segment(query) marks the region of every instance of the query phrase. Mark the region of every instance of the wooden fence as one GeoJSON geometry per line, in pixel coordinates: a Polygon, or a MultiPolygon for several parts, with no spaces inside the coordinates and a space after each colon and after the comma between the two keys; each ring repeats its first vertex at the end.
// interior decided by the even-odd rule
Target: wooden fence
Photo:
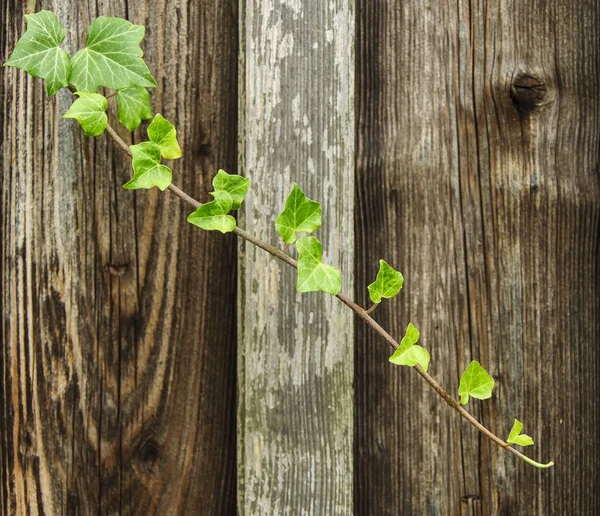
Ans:
{"type": "MultiPolygon", "coordinates": [[[[452,412],[412,370],[389,365],[389,348],[330,295],[296,294],[294,274],[269,256],[228,236],[200,231],[184,221],[189,209],[167,192],[122,190],[131,173],[128,158],[105,137],[87,139],[73,121],[60,118],[73,100],[66,90],[49,100],[40,81],[5,67],[0,84],[2,189],[0,264],[2,297],[0,373],[0,513],[5,514],[361,515],[432,514],[598,514],[600,510],[600,261],[600,4],[594,1],[368,0],[56,1],[38,2],[38,8],[53,10],[67,30],[66,48],[72,52],[83,45],[85,30],[97,15],[120,16],[146,26],[145,57],[160,86],[151,95],[152,108],[175,122],[185,156],[174,168],[174,182],[203,202],[219,167],[252,178],[252,190],[239,214],[240,226],[275,244],[274,220],[294,182],[323,204],[324,224],[319,231],[327,262],[343,269],[343,291],[365,307],[380,257],[401,270],[407,280],[400,296],[377,309],[374,316],[397,338],[412,320],[432,356],[431,372],[455,396],[460,374],[472,358],[482,361],[498,383],[492,400],[468,404],[471,412],[504,438],[517,417],[537,442],[529,454],[557,465],[539,472],[491,444],[452,412]]],[[[0,57],[4,63],[24,29],[24,2],[1,3],[0,57]]],[[[144,135],[140,131],[120,136],[135,143],[144,135]]]]}

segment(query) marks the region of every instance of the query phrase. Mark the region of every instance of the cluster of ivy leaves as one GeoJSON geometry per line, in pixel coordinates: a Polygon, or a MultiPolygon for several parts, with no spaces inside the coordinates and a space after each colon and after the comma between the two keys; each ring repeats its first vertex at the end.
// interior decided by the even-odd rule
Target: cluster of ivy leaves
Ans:
{"type": "Polygon", "coordinates": [[[48,95],[54,95],[59,89],[71,85],[79,95],[79,100],[69,116],[79,119],[87,135],[94,136],[100,135],[106,126],[106,119],[102,115],[106,109],[106,103],[94,95],[101,86],[117,91],[118,115],[119,121],[131,131],[138,127],[142,120],[152,118],[147,88],[156,87],[156,83],[142,57],[143,53],[140,45],[146,29],[121,18],[99,17],[89,26],[85,47],[71,56],[61,47],[65,37],[65,32],[54,13],[47,10],[25,16],[28,29],[18,42],[11,56],[5,64],[23,69],[33,76],[45,79],[48,95]],[[79,117],[73,116],[79,112],[79,117]]]}
{"type": "MultiPolygon", "coordinates": [[[[107,98],[97,92],[102,87],[115,91],[118,121],[132,132],[142,121],[152,118],[148,89],[156,87],[156,83],[143,59],[140,45],[145,33],[144,27],[119,18],[99,17],[89,26],[85,47],[71,56],[61,46],[65,38],[65,32],[54,13],[47,11],[26,15],[27,30],[18,42],[12,55],[4,64],[22,69],[33,76],[45,79],[48,95],[53,95],[64,86],[72,89],[77,97],[63,117],[77,119],[88,137],[101,135],[107,126],[107,98]]],[[[312,233],[322,225],[320,202],[309,199],[295,183],[275,224],[284,244],[295,245],[298,256],[297,291],[302,292],[322,291],[335,296],[341,291],[342,279],[339,269],[322,262],[322,244],[313,236],[298,237],[298,233],[312,233]]],[[[173,124],[157,113],[147,130],[149,140],[130,147],[134,177],[123,186],[127,189],[147,189],[155,186],[164,191],[172,182],[172,170],[160,161],[176,159],[182,156],[173,124]]],[[[236,219],[229,214],[240,207],[250,187],[249,179],[220,170],[213,180],[213,200],[202,205],[187,218],[189,222],[203,229],[231,232],[236,228],[236,219]]],[[[461,376],[458,392],[461,404],[466,404],[471,397],[482,400],[491,398],[494,380],[477,361],[472,361],[461,376]]],[[[399,346],[389,359],[393,364],[419,367],[426,373],[430,362],[430,352],[417,344],[420,335],[418,329],[410,322],[399,346]]],[[[369,298],[376,305],[399,294],[404,282],[403,275],[381,259],[378,273],[374,282],[368,286],[369,298]]],[[[531,437],[521,433],[523,425],[516,419],[506,442],[526,446],[534,443],[531,437]]]]}

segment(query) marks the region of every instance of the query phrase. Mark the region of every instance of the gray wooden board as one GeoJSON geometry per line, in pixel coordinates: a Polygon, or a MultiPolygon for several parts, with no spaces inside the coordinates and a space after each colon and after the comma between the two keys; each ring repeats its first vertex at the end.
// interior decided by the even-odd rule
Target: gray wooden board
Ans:
{"type": "MultiPolygon", "coordinates": [[[[324,293],[298,294],[295,290],[296,272],[260,250],[241,243],[239,261],[239,310],[238,501],[240,514],[315,514],[332,515],[352,513],[353,457],[353,316],[338,300],[324,293]]],[[[272,244],[283,246],[273,225],[295,180],[309,197],[323,204],[324,225],[314,234],[323,242],[324,261],[343,270],[343,292],[352,295],[354,174],[354,8],[352,0],[321,2],[305,0],[257,1],[241,2],[239,171],[254,182],[239,217],[244,228],[272,244]]]]}
{"type": "MultiPolygon", "coordinates": [[[[599,360],[600,294],[598,257],[600,202],[599,158],[600,140],[600,7],[597,2],[543,1],[374,2],[367,0],[358,3],[357,84],[357,285],[372,279],[381,256],[405,273],[405,286],[399,298],[373,313],[399,337],[410,320],[421,330],[421,344],[431,351],[431,371],[455,397],[460,375],[471,359],[480,360],[497,381],[492,400],[470,402],[467,408],[504,439],[518,417],[537,444],[523,450],[536,459],[557,462],[553,469],[540,472],[496,447],[461,420],[408,368],[391,368],[385,361],[389,353],[374,335],[357,325],[356,404],[357,440],[355,500],[357,515],[405,514],[597,514],[600,509],[599,478],[600,451],[599,360]]],[[[359,301],[366,302],[366,292],[358,290],[359,301]]]]}

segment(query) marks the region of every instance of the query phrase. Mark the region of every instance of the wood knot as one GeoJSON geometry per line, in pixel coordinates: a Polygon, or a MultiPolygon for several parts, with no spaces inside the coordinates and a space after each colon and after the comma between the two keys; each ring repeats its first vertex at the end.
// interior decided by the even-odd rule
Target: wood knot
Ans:
{"type": "Polygon", "coordinates": [[[113,263],[109,263],[104,266],[104,270],[111,275],[119,277],[123,276],[126,272],[129,266],[128,263],[121,264],[113,263]]]}
{"type": "Polygon", "coordinates": [[[209,158],[211,154],[212,148],[210,141],[206,141],[201,143],[196,146],[195,153],[196,157],[201,158],[209,158]]]}
{"type": "Polygon", "coordinates": [[[154,439],[148,438],[139,446],[135,454],[135,457],[132,464],[135,471],[140,474],[147,475],[152,475],[154,472],[154,468],[159,461],[160,451],[160,446],[154,439]]]}
{"type": "Polygon", "coordinates": [[[149,438],[144,442],[140,448],[139,453],[139,459],[144,463],[150,466],[155,463],[158,459],[160,450],[159,445],[153,439],[149,438]]]}
{"type": "Polygon", "coordinates": [[[513,79],[510,89],[510,96],[513,103],[519,112],[523,114],[527,114],[531,112],[537,107],[547,103],[547,99],[548,89],[546,83],[541,79],[532,75],[526,74],[520,74],[513,79]]]}

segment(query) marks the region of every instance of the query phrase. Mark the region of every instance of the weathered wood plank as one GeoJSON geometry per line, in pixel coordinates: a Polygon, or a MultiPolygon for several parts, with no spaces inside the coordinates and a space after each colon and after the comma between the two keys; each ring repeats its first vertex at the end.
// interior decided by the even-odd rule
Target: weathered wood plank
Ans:
{"type": "MultiPolygon", "coordinates": [[[[258,249],[240,245],[239,316],[238,504],[241,514],[348,514],[352,513],[353,455],[353,318],[332,296],[316,293],[300,295],[295,292],[296,271],[282,265],[258,249]]],[[[352,0],[336,0],[329,2],[261,0],[241,3],[240,130],[240,171],[253,180],[253,186],[242,211],[242,224],[250,231],[276,246],[279,239],[273,224],[295,180],[310,197],[323,203],[324,225],[316,234],[323,243],[325,261],[343,270],[343,292],[352,293],[354,148],[353,72],[354,10],[352,0]]]]}
{"type": "Polygon", "coordinates": [[[538,444],[526,451],[533,456],[558,463],[552,471],[539,472],[496,448],[443,406],[411,370],[389,368],[387,354],[368,332],[357,326],[356,413],[357,443],[356,508],[357,514],[596,514],[600,508],[598,489],[600,453],[598,381],[600,309],[599,241],[600,191],[598,168],[600,141],[600,6],[594,2],[486,2],[460,1],[453,4],[387,1],[358,3],[358,158],[357,162],[358,234],[357,284],[366,284],[374,275],[378,258],[384,256],[405,273],[406,281],[402,296],[375,315],[399,336],[410,319],[421,329],[423,344],[432,351],[432,372],[455,394],[460,374],[471,358],[481,360],[498,380],[493,400],[469,403],[469,409],[505,438],[517,416],[538,444]]]}
{"type": "MultiPolygon", "coordinates": [[[[0,94],[3,118],[1,239],[2,341],[0,360],[1,491],[0,510],[3,514],[235,514],[235,242],[196,230],[184,221],[189,210],[167,194],[125,191],[120,187],[130,176],[129,160],[104,137],[86,140],[74,121],[60,119],[73,98],[66,91],[48,101],[42,83],[12,69],[3,69],[0,94]]],[[[96,15],[122,16],[147,26],[146,58],[160,85],[150,96],[154,109],[176,123],[186,165],[174,164],[175,179],[191,192],[204,194],[218,166],[235,171],[237,47],[237,2],[217,0],[201,4],[185,2],[44,2],[43,8],[55,10],[69,35],[67,46],[73,52],[83,41],[83,34],[96,15]]],[[[3,62],[24,30],[22,1],[0,6],[5,29],[0,33],[3,62]]]]}

